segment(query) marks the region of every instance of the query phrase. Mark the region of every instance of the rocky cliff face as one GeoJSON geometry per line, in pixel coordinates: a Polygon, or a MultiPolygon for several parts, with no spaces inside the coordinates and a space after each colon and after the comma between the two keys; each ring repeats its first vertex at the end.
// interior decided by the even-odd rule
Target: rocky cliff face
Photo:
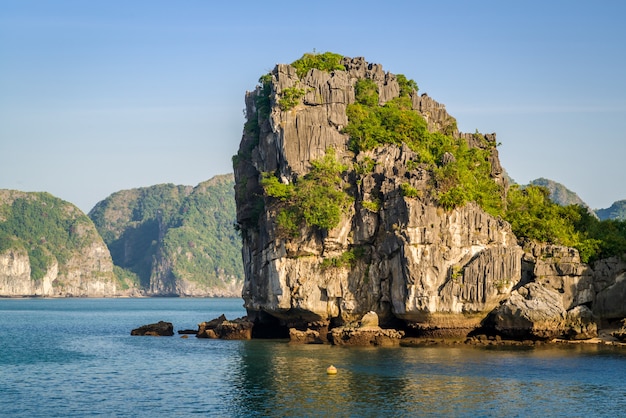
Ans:
{"type": "MultiPolygon", "coordinates": [[[[575,249],[545,246],[527,247],[524,253],[507,222],[490,215],[473,203],[446,210],[432,193],[441,181],[426,165],[414,163],[421,158],[405,144],[386,145],[355,153],[344,130],[348,124],[347,107],[354,102],[356,81],[366,79],[375,82],[380,106],[400,95],[399,77],[361,58],[342,58],[342,69],[327,72],[313,69],[299,76],[294,66],[278,64],[255,91],[246,94],[246,112],[248,120],[234,165],[238,225],[242,232],[245,279],[243,297],[250,317],[260,326],[322,329],[353,322],[371,310],[377,313],[383,325],[399,324],[424,332],[460,335],[481,327],[515,337],[547,338],[557,336],[580,338],[594,336],[596,315],[622,315],[613,295],[603,300],[603,292],[616,295],[612,288],[624,290],[617,261],[606,268],[606,283],[599,288],[592,269],[581,262],[575,249]],[[298,233],[285,234],[279,224],[281,200],[269,195],[262,184],[269,174],[275,176],[286,186],[311,173],[313,161],[323,158],[330,148],[347,168],[342,174],[343,188],[353,199],[336,226],[326,229],[298,224],[298,233]],[[297,88],[303,97],[292,106],[281,106],[281,100],[297,88]]],[[[413,90],[409,95],[413,111],[422,116],[430,132],[440,132],[465,142],[469,148],[488,150],[491,181],[498,185],[504,199],[507,185],[495,146],[495,134],[465,134],[457,131],[455,122],[443,105],[413,90]]],[[[443,167],[451,156],[444,155],[437,163],[443,167]]]]}
{"type": "Polygon", "coordinates": [[[65,297],[70,296],[93,297],[105,297],[126,295],[133,290],[127,285],[118,281],[113,272],[113,265],[109,251],[89,219],[75,206],[44,193],[27,193],[5,190],[0,192],[1,213],[0,226],[0,296],[10,297],[29,296],[65,297]]]}
{"type": "MultiPolygon", "coordinates": [[[[238,221],[244,232],[244,259],[246,274],[243,296],[249,312],[260,317],[266,314],[298,326],[311,322],[341,323],[355,320],[368,311],[375,311],[384,323],[397,318],[426,327],[473,327],[508,294],[521,273],[521,250],[507,223],[490,216],[473,203],[447,212],[429,198],[406,197],[401,186],[407,183],[422,196],[427,196],[432,183],[431,172],[419,166],[410,166],[419,157],[406,146],[386,146],[354,155],[348,148],[349,137],[342,130],[347,124],[346,107],[355,100],[354,84],[364,77],[377,83],[380,104],[399,96],[400,88],[396,76],[383,71],[381,66],[358,59],[344,59],[345,71],[325,72],[313,69],[300,79],[290,65],[278,65],[272,73],[271,100],[276,104],[286,89],[300,86],[306,91],[301,104],[285,112],[275,105],[267,118],[259,117],[259,133],[244,133],[235,168],[238,221]],[[271,201],[264,196],[260,183],[262,173],[275,172],[286,183],[307,173],[313,160],[323,157],[327,148],[334,148],[341,160],[353,167],[366,161],[373,169],[367,173],[348,172],[344,179],[355,201],[337,226],[327,231],[303,228],[299,237],[286,239],[277,232],[271,201]],[[324,262],[356,249],[362,254],[352,265],[326,268],[324,262]],[[379,206],[376,211],[363,202],[374,202],[379,206]],[[263,203],[266,210],[259,214],[258,209],[263,203]]],[[[474,136],[458,133],[455,122],[442,105],[425,95],[420,96],[414,91],[410,96],[413,109],[425,119],[430,130],[448,130],[457,138],[464,138],[470,147],[478,147],[474,136]]],[[[505,186],[495,146],[491,154],[493,181],[505,186]]],[[[256,99],[262,92],[258,90],[246,96],[247,114],[257,118],[256,99]]]]}

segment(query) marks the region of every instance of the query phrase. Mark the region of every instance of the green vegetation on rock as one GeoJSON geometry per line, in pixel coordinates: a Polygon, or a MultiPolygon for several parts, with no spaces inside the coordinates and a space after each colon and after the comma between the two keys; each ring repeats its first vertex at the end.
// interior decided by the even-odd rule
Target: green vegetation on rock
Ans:
{"type": "Polygon", "coordinates": [[[366,251],[364,247],[357,246],[359,247],[354,247],[347,251],[343,252],[340,256],[336,257],[329,257],[324,259],[320,265],[321,269],[338,268],[351,268],[356,264],[357,260],[361,259],[365,255],[366,251]]]}
{"type": "MultiPolygon", "coordinates": [[[[477,132],[471,137],[458,134],[454,117],[439,120],[440,131],[433,131],[422,115],[413,107],[418,88],[416,83],[400,73],[394,77],[399,86],[399,95],[380,105],[379,85],[372,78],[357,79],[354,85],[355,102],[346,106],[347,125],[341,131],[349,137],[347,146],[354,156],[352,167],[346,167],[337,161],[333,149],[322,159],[311,162],[312,167],[309,173],[285,183],[274,173],[263,173],[260,182],[265,196],[257,195],[260,209],[274,211],[279,229],[288,236],[297,236],[305,226],[326,230],[335,227],[354,199],[344,190],[343,183],[355,178],[353,191],[362,185],[363,177],[372,173],[378,164],[371,151],[381,146],[406,146],[414,153],[403,168],[410,172],[424,169],[428,183],[411,182],[410,174],[400,184],[400,193],[406,198],[426,199],[450,210],[475,201],[485,212],[510,222],[516,235],[522,240],[534,240],[578,248],[583,262],[625,253],[626,249],[626,236],[624,224],[619,222],[600,222],[583,207],[571,204],[574,197],[563,188],[555,188],[556,195],[568,199],[560,206],[552,202],[545,188],[530,186],[524,189],[515,186],[507,193],[502,183],[495,180],[492,162],[497,160],[496,142],[489,136],[477,132]]],[[[257,114],[248,116],[246,141],[233,161],[237,168],[241,158],[247,158],[258,142],[259,124],[267,124],[272,104],[270,99],[274,80],[270,73],[259,78],[260,85],[255,98],[257,114]]],[[[329,72],[345,69],[342,55],[327,52],[322,54],[306,54],[291,64],[302,79],[313,68],[329,72]]],[[[284,111],[299,104],[306,91],[298,85],[283,90],[277,104],[284,111]]],[[[377,213],[382,205],[380,198],[370,196],[359,202],[361,208],[377,213]]],[[[247,216],[240,226],[243,230],[258,224],[258,216],[247,216]]]]}
{"type": "Polygon", "coordinates": [[[282,96],[279,100],[279,106],[281,110],[286,111],[291,109],[297,105],[305,95],[306,91],[305,89],[294,87],[290,87],[292,88],[287,88],[282,91],[282,96]]]}
{"type": "Polygon", "coordinates": [[[329,72],[336,70],[345,70],[345,67],[340,63],[343,58],[342,55],[330,52],[325,52],[323,53],[305,53],[302,57],[291,64],[294,67],[299,78],[303,78],[308,72],[310,70],[314,68],[322,71],[329,72]]]}
{"type": "Polygon", "coordinates": [[[511,186],[507,198],[507,208],[505,219],[511,224],[513,231],[518,238],[539,241],[578,248],[582,262],[592,262],[600,259],[618,255],[623,256],[626,250],[626,222],[612,221],[600,221],[590,214],[587,209],[579,205],[560,206],[549,199],[550,191],[542,186],[530,185],[522,189],[518,186],[511,186]]]}
{"type": "MultiPolygon", "coordinates": [[[[350,136],[349,147],[355,153],[370,150],[381,145],[398,145],[405,144],[417,154],[417,160],[410,163],[414,166],[421,165],[433,173],[434,184],[432,189],[438,202],[448,210],[474,200],[487,212],[496,216],[502,214],[504,190],[491,177],[490,155],[497,144],[489,143],[481,134],[476,134],[476,140],[483,143],[481,148],[469,147],[466,140],[439,132],[430,132],[424,119],[412,106],[408,91],[418,88],[414,81],[398,76],[402,80],[400,96],[389,101],[382,106],[378,105],[378,92],[376,84],[372,80],[364,79],[358,80],[355,85],[355,94],[356,102],[347,106],[348,124],[343,131],[350,136]]],[[[417,197],[416,193],[403,188],[403,194],[407,197],[417,197]]]]}
{"type": "Polygon", "coordinates": [[[293,183],[283,184],[274,174],[266,173],[263,178],[262,185],[266,195],[275,199],[278,203],[277,221],[280,228],[290,236],[295,236],[303,225],[327,230],[336,226],[352,201],[349,195],[342,189],[342,179],[341,175],[348,167],[337,161],[334,149],[330,148],[324,157],[318,160],[311,161],[311,171],[293,183]]]}

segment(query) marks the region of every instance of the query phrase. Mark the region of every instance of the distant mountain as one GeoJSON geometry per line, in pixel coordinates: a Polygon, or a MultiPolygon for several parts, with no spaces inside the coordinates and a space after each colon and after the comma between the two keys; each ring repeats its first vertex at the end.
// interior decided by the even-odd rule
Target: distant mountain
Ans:
{"type": "Polygon", "coordinates": [[[46,193],[30,193],[12,190],[0,190],[0,296],[69,296],[102,297],[127,295],[133,292],[133,284],[119,281],[113,271],[114,266],[109,252],[93,223],[82,211],[72,204],[46,193]]]}
{"type": "Polygon", "coordinates": [[[531,181],[529,184],[546,187],[550,192],[550,199],[554,202],[562,206],[568,206],[573,204],[582,206],[586,208],[591,212],[593,212],[589,206],[574,192],[568,189],[562,184],[552,180],[544,178],[540,178],[531,181]]]}
{"type": "Polygon", "coordinates": [[[626,221],[626,200],[621,200],[613,203],[609,208],[603,209],[599,209],[595,211],[596,214],[600,220],[605,220],[610,219],[626,221]]]}
{"type": "Polygon", "coordinates": [[[89,214],[108,247],[115,264],[131,276],[135,276],[141,289],[149,296],[240,296],[243,282],[243,269],[241,255],[241,241],[233,226],[235,219],[234,180],[233,174],[215,177],[194,187],[165,184],[116,192],[97,204],[89,214]]]}

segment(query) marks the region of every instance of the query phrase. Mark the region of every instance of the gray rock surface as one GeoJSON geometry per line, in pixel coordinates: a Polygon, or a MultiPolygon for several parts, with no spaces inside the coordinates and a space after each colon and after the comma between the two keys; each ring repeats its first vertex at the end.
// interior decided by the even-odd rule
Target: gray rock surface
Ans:
{"type": "MultiPolygon", "coordinates": [[[[342,130],[348,122],[345,108],[355,100],[354,86],[358,78],[368,78],[378,84],[380,105],[400,95],[396,76],[361,58],[344,58],[345,71],[325,72],[313,69],[300,79],[291,65],[278,64],[270,74],[270,110],[267,116],[256,111],[262,87],[246,94],[246,114],[257,130],[246,128],[234,164],[238,224],[242,232],[245,279],[242,297],[251,320],[263,323],[268,317],[296,330],[306,330],[311,322],[336,328],[335,341],[346,341],[339,326],[357,322],[366,312],[375,312],[383,326],[403,321],[410,328],[456,334],[481,327],[489,314],[493,328],[508,336],[543,339],[564,335],[573,338],[587,338],[596,334],[598,316],[626,316],[624,305],[618,303],[626,293],[625,269],[616,261],[606,264],[600,286],[592,269],[581,261],[576,250],[565,247],[533,244],[522,250],[508,223],[483,211],[474,203],[446,211],[430,197],[433,181],[431,172],[413,163],[420,158],[405,145],[386,145],[354,155],[348,148],[348,137],[342,130]],[[329,230],[301,228],[297,237],[282,236],[276,224],[277,208],[265,197],[260,183],[263,173],[275,173],[285,185],[310,172],[311,161],[323,157],[328,148],[334,148],[339,160],[352,168],[342,178],[354,201],[337,226],[329,230]],[[300,103],[286,111],[277,105],[285,89],[299,87],[306,92],[300,103]],[[324,261],[357,249],[363,254],[347,266],[324,267],[324,261]],[[415,197],[404,196],[401,189],[405,183],[417,192],[415,197]],[[371,164],[372,170],[357,171],[354,166],[371,164]]],[[[496,142],[495,134],[461,133],[443,105],[414,91],[410,96],[413,109],[426,119],[430,131],[441,131],[466,141],[469,147],[480,148],[496,142]]],[[[495,146],[490,148],[491,178],[505,190],[508,186],[495,146]]],[[[443,164],[453,161],[444,155],[443,164]]]]}

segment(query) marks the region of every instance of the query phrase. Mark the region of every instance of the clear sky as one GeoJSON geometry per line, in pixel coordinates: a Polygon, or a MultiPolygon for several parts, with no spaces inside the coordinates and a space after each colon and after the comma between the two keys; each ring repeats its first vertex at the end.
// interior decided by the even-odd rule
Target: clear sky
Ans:
{"type": "Polygon", "coordinates": [[[163,183],[195,185],[217,174],[232,172],[231,157],[237,151],[243,127],[244,94],[277,63],[291,63],[307,52],[330,51],[382,64],[385,70],[415,79],[421,90],[445,105],[463,132],[497,132],[502,165],[519,184],[544,176],[564,184],[594,208],[605,208],[626,197],[626,0],[575,1],[440,1],[299,1],[121,0],[0,0],[0,188],[49,192],[88,211],[99,201],[119,190],[163,183]]]}

